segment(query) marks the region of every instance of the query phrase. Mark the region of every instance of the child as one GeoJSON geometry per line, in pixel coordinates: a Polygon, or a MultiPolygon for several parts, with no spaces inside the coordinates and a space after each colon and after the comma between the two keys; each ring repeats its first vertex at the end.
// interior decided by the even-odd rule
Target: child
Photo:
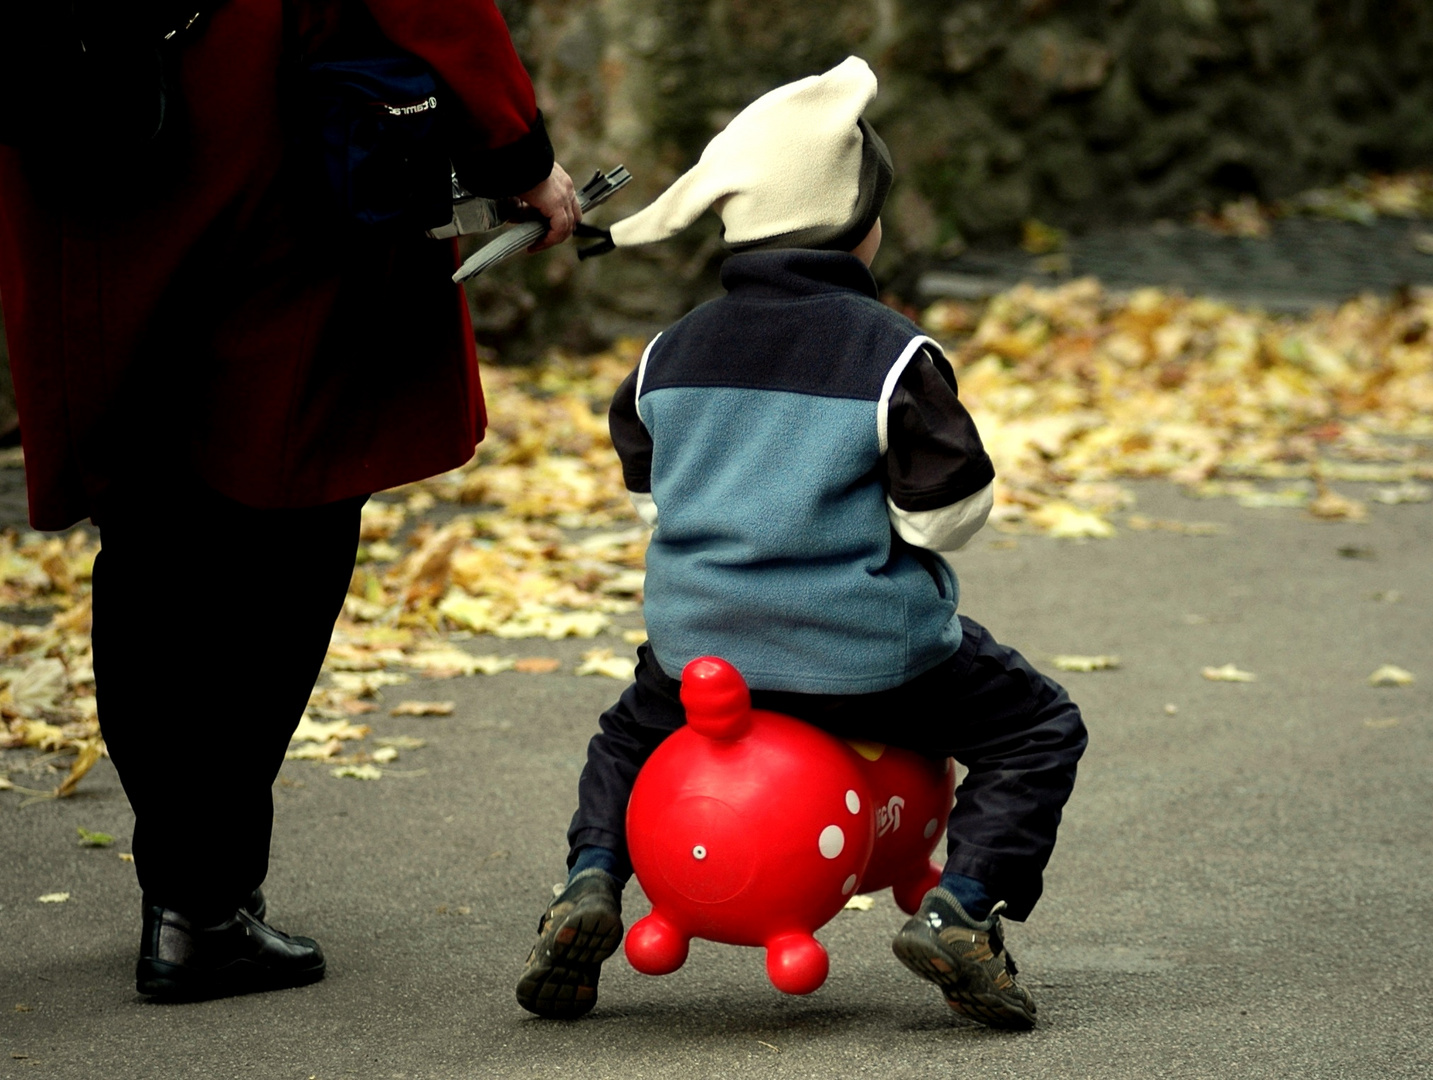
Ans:
{"type": "Polygon", "coordinates": [[[898,959],[941,989],[952,1008],[994,1027],[1029,1028],[1037,1010],[1003,944],[1000,913],[1023,921],[1034,906],[1086,738],[1079,712],[1062,689],[957,611],[958,582],[940,552],[960,547],[983,525],[992,504],[993,470],[938,344],[880,301],[868,267],[881,240],[879,214],[893,174],[888,151],[861,115],[876,91],[876,79],[862,60],[850,58],[831,71],[775,89],[752,104],[710,142],[699,162],[651,205],[611,229],[617,247],[669,238],[714,206],[733,254],[721,269],[726,296],[699,307],[656,338],[615,396],[609,422],[633,502],[654,531],[648,554],[644,611],[650,640],[639,649],[635,681],[602,717],[579,783],[579,807],[570,827],[569,884],[544,914],[516,994],[523,1007],[542,1016],[576,1018],[594,1005],[600,966],[622,939],[620,892],[631,873],[624,837],[625,809],[638,770],[659,743],[684,722],[677,677],[695,656],[717,655],[733,663],[751,685],[753,706],[795,715],[840,737],[881,741],[940,758],[953,756],[969,769],[949,819],[945,874],[893,941],[898,959]]]}

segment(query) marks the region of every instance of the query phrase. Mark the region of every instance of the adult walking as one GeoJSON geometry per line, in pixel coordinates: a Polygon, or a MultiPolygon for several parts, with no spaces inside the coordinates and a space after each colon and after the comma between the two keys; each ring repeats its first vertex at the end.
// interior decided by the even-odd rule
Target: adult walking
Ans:
{"type": "Polygon", "coordinates": [[[92,517],[103,539],[94,579],[94,657],[101,729],[136,816],[133,852],[144,901],[137,988],[157,996],[213,996],[310,982],[324,974],[318,943],[267,926],[263,893],[273,813],[271,787],[316,677],[351,575],[362,505],[369,493],[454,468],[469,459],[485,425],[475,352],[464,298],[452,282],[454,247],[413,233],[343,231],[314,218],[293,127],[292,61],[361,23],[428,63],[447,90],[454,159],[477,194],[520,197],[551,222],[541,247],[567,239],[580,215],[571,181],[556,162],[528,79],[493,0],[227,0],[181,38],[161,142],[139,183],[121,184],[123,163],[106,161],[90,175],[59,177],[49,150],[0,147],[0,282],[22,428],[32,525],[53,531],[92,517]]]}

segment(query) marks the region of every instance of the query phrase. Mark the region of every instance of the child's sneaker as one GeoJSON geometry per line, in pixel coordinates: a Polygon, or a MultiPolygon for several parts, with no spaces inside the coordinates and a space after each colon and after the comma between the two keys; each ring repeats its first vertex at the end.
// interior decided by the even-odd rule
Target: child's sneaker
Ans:
{"type": "Polygon", "coordinates": [[[907,921],[892,943],[895,954],[910,970],[940,987],[949,1005],[958,1012],[989,1026],[1025,1030],[1035,1025],[1036,1006],[1030,994],[1015,982],[1016,964],[1003,945],[998,912],[1006,905],[998,902],[986,920],[976,922],[965,913],[958,900],[947,890],[937,887],[927,893],[918,912],[907,921]]]}
{"type": "Polygon", "coordinates": [[[538,928],[538,936],[517,987],[517,999],[523,1008],[542,1017],[576,1020],[595,1006],[601,964],[614,953],[624,933],[621,917],[621,883],[600,869],[589,869],[576,875],[543,915],[538,928]]]}

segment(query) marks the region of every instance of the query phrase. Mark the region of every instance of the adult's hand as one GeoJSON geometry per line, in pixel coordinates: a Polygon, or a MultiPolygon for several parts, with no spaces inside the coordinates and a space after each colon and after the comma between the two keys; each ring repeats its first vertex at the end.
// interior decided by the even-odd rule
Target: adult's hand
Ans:
{"type": "Polygon", "coordinates": [[[534,188],[520,196],[521,200],[548,221],[549,227],[543,238],[528,248],[529,252],[535,253],[567,240],[582,217],[573,182],[564,169],[555,163],[549,176],[534,188]]]}

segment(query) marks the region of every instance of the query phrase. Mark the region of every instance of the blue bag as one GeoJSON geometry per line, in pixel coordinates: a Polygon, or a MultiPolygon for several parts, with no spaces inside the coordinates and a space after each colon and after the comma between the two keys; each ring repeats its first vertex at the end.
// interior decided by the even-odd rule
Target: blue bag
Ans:
{"type": "Polygon", "coordinates": [[[319,172],[333,207],[342,219],[365,226],[418,232],[448,224],[452,218],[452,171],[444,128],[442,93],[436,76],[423,60],[394,48],[386,54],[310,61],[304,67],[305,95],[319,158],[319,172]]]}

